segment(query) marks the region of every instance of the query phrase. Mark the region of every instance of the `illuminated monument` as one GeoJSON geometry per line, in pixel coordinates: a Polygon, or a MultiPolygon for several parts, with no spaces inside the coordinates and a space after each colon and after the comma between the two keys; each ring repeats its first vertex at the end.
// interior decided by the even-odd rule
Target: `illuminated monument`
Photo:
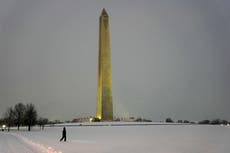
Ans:
{"type": "Polygon", "coordinates": [[[110,46],[110,40],[109,21],[109,17],[105,9],[103,9],[100,17],[99,28],[99,45],[98,66],[98,87],[97,100],[97,104],[96,117],[102,120],[103,121],[112,121],[113,119],[113,112],[112,91],[112,76],[111,67],[110,46]]]}

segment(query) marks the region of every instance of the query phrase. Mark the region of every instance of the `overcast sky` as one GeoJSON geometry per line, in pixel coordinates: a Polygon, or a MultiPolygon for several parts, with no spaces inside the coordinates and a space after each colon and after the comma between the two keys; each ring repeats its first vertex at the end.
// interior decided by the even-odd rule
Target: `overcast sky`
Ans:
{"type": "Polygon", "coordinates": [[[225,0],[92,0],[4,0],[0,2],[0,116],[9,107],[19,102],[28,103],[33,102],[38,109],[39,115],[51,119],[71,120],[77,117],[94,116],[96,111],[97,85],[98,40],[99,18],[102,8],[106,8],[110,18],[111,50],[113,81],[113,93],[114,115],[122,117],[132,116],[137,117],[141,116],[155,121],[167,118],[197,120],[219,118],[230,120],[230,1],[225,0]]]}

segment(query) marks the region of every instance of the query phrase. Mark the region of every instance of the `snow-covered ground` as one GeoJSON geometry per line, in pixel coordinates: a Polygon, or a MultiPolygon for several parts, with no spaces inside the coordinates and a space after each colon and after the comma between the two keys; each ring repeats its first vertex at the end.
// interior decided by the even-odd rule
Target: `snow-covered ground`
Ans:
{"type": "Polygon", "coordinates": [[[35,127],[31,132],[24,131],[0,132],[0,153],[230,153],[230,127],[225,126],[203,125],[146,125],[112,126],[109,124],[105,124],[109,126],[67,126],[67,142],[58,142],[61,137],[62,128],[60,124],[59,127],[47,127],[42,131],[35,127]]]}

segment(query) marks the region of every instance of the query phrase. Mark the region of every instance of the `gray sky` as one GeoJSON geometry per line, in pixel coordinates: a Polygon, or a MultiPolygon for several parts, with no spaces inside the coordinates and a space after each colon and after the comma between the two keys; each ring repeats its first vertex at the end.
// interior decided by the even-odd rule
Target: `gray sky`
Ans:
{"type": "Polygon", "coordinates": [[[6,0],[0,2],[0,109],[1,115],[9,107],[19,102],[30,103],[35,103],[40,115],[52,119],[70,120],[76,117],[94,116],[96,108],[97,82],[97,72],[99,16],[103,7],[105,7],[110,17],[110,22],[113,86],[114,116],[139,116],[154,120],[164,120],[165,118],[197,120],[219,118],[230,120],[230,79],[230,1],[225,0],[115,0],[39,0],[6,0]]]}

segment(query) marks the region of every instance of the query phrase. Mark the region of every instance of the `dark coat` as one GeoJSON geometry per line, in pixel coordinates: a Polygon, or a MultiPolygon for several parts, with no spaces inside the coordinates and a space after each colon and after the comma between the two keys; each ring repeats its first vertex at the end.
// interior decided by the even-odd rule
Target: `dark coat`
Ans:
{"type": "Polygon", "coordinates": [[[64,126],[62,133],[62,136],[65,137],[66,137],[66,130],[64,126]]]}

